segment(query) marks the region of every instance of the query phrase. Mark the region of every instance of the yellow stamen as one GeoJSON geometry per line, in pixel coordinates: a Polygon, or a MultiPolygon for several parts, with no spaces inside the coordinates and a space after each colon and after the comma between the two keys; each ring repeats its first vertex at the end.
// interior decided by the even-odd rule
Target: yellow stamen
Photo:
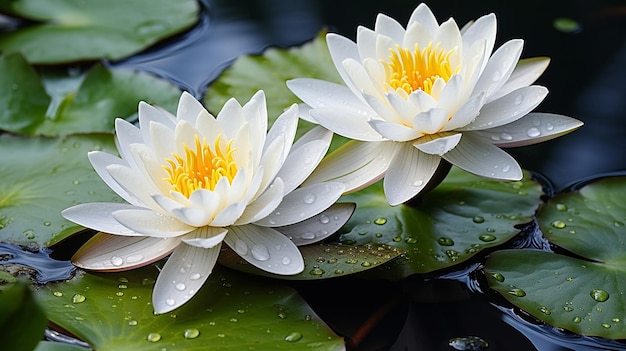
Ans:
{"type": "Polygon", "coordinates": [[[195,139],[195,151],[184,144],[185,153],[184,158],[175,153],[172,153],[172,158],[166,160],[169,165],[163,166],[169,177],[163,178],[172,185],[172,190],[177,191],[187,197],[194,191],[201,188],[214,190],[216,184],[221,178],[226,177],[231,184],[237,172],[237,166],[233,159],[233,154],[236,149],[231,148],[232,138],[228,143],[224,151],[220,146],[220,135],[217,136],[214,145],[213,151],[203,137],[202,142],[196,134],[195,139]]]}
{"type": "Polygon", "coordinates": [[[397,45],[395,50],[390,49],[391,53],[387,61],[383,61],[388,85],[387,89],[397,90],[399,88],[404,90],[408,94],[418,90],[422,90],[431,95],[433,85],[438,78],[442,78],[446,82],[456,73],[460,70],[460,65],[456,67],[451,67],[450,56],[457,50],[455,49],[446,52],[444,49],[440,49],[438,44],[433,47],[431,41],[425,49],[421,50],[416,42],[414,50],[403,48],[397,45]]]}

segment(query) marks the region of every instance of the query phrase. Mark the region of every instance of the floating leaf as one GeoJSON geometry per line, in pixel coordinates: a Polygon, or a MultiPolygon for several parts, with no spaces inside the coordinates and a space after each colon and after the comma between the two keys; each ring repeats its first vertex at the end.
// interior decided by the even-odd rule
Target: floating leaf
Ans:
{"type": "MultiPolygon", "coordinates": [[[[251,55],[239,57],[232,66],[222,73],[215,82],[210,85],[204,99],[205,104],[210,111],[219,111],[225,102],[233,96],[239,101],[247,101],[259,90],[263,89],[267,98],[268,116],[271,123],[290,105],[301,102],[287,87],[285,82],[293,78],[304,77],[316,78],[333,82],[343,83],[335,69],[326,44],[325,33],[321,33],[315,40],[301,46],[288,49],[270,48],[261,55],[251,55]]],[[[313,127],[313,124],[300,120],[297,137],[313,127]]],[[[340,142],[343,138],[335,135],[334,139],[340,142]]]]}
{"type": "Polygon", "coordinates": [[[2,341],[2,346],[4,350],[33,350],[43,335],[46,325],[46,319],[40,307],[34,299],[28,286],[21,282],[17,282],[9,288],[4,290],[0,290],[0,337],[2,341]]]}
{"type": "Polygon", "coordinates": [[[344,350],[344,340],[333,333],[315,314],[293,289],[271,282],[218,267],[195,297],[182,307],[169,314],[154,315],[151,303],[151,293],[158,270],[153,266],[127,272],[99,274],[82,274],[65,283],[49,284],[41,288],[36,294],[52,322],[87,342],[98,351],[115,350],[218,350],[241,350],[250,347],[260,350],[344,350]]]}
{"type": "Polygon", "coordinates": [[[42,77],[28,65],[20,54],[7,54],[0,57],[0,74],[3,78],[0,82],[0,129],[11,132],[32,135],[46,135],[51,136],[77,133],[112,132],[114,128],[114,120],[119,117],[127,119],[136,118],[138,104],[140,100],[156,104],[171,111],[175,111],[181,91],[169,82],[144,73],[120,69],[110,70],[98,63],[85,74],[70,74],[49,69],[42,70],[42,77]]]}
{"type": "Polygon", "coordinates": [[[275,275],[256,268],[249,264],[233,251],[228,249],[221,252],[219,262],[231,268],[245,272],[287,280],[313,280],[338,277],[364,271],[381,265],[399,256],[403,251],[391,246],[382,244],[368,244],[360,246],[349,246],[338,244],[313,244],[299,247],[304,259],[305,267],[302,273],[295,275],[275,275]]]}
{"type": "Polygon", "coordinates": [[[76,61],[106,59],[117,60],[139,52],[162,39],[182,31],[195,23],[198,17],[198,3],[194,0],[117,0],[95,1],[39,0],[5,0],[0,3],[0,12],[29,20],[28,24],[11,32],[0,32],[0,51],[24,53],[30,63],[63,63],[76,61]]]}
{"type": "Polygon", "coordinates": [[[626,205],[623,200],[626,195],[626,177],[618,177],[601,180],[586,186],[575,192],[560,194],[549,200],[541,209],[537,217],[542,232],[549,241],[572,252],[581,258],[577,258],[547,252],[525,251],[503,251],[492,254],[485,265],[490,286],[514,304],[539,319],[556,327],[566,329],[579,334],[616,339],[626,339],[626,318],[623,313],[626,308],[626,298],[623,293],[626,286],[626,251],[625,247],[626,229],[626,205]]]}
{"type": "Polygon", "coordinates": [[[103,150],[114,153],[113,135],[98,135],[71,136],[63,138],[24,138],[4,134],[0,138],[0,183],[0,241],[23,245],[35,244],[49,246],[82,229],[83,228],[62,218],[60,213],[63,209],[79,203],[103,201],[120,201],[119,197],[100,179],[87,159],[87,152],[93,150],[103,150]]]}
{"type": "Polygon", "coordinates": [[[34,351],[86,351],[86,349],[82,347],[63,343],[58,342],[44,341],[40,341],[34,351]]]}
{"type": "Polygon", "coordinates": [[[521,182],[503,182],[485,179],[454,168],[439,186],[425,196],[420,204],[415,206],[405,205],[390,207],[385,199],[380,182],[368,188],[347,196],[343,200],[357,203],[357,209],[348,223],[344,227],[345,233],[340,236],[341,243],[352,245],[362,245],[368,243],[384,243],[404,250],[404,255],[390,264],[384,272],[385,277],[401,278],[416,273],[426,273],[456,265],[469,259],[485,249],[500,245],[519,233],[516,225],[530,222],[540,202],[541,186],[532,180],[527,172],[521,182]]]}

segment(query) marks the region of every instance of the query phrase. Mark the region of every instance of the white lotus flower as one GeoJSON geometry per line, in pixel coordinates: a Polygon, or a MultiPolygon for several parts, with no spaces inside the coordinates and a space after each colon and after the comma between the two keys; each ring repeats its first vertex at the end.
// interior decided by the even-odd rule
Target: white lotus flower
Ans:
{"type": "Polygon", "coordinates": [[[345,85],[307,78],[298,78],[287,82],[288,86],[310,109],[302,118],[320,124],[336,133],[354,140],[325,159],[308,180],[313,182],[328,179],[345,182],[348,191],[359,189],[384,177],[384,189],[388,202],[393,205],[402,203],[421,193],[443,159],[471,173],[490,178],[506,180],[520,180],[523,173],[515,160],[499,148],[528,145],[557,137],[581,126],[581,122],[569,117],[544,113],[530,113],[547,95],[546,87],[531,85],[547,67],[549,58],[520,59],[523,40],[509,40],[492,54],[496,33],[496,17],[492,14],[484,16],[460,29],[452,18],[440,25],[426,4],[420,4],[412,14],[406,28],[390,17],[379,13],[374,30],[358,27],[356,43],[337,34],[327,34],[327,43],[334,63],[345,85]]]}
{"type": "Polygon", "coordinates": [[[333,233],[347,221],[354,209],[354,205],[334,204],[346,188],[339,182],[312,183],[299,187],[321,160],[328,148],[332,133],[321,127],[311,130],[292,145],[298,121],[298,107],[294,105],[283,113],[267,133],[267,111],[264,93],[260,91],[243,107],[233,99],[228,101],[216,118],[209,114],[196,99],[185,92],[181,97],[176,117],[163,110],[144,103],[139,103],[139,128],[121,119],[116,120],[117,145],[121,158],[102,152],[90,152],[88,157],[97,173],[120,196],[129,203],[85,203],[67,209],[62,212],[64,217],[83,226],[101,231],[78,251],[72,260],[78,266],[88,269],[104,271],[126,270],[151,263],[171,253],[156,282],[153,294],[154,309],[158,314],[170,311],[187,302],[204,283],[215,265],[223,241],[248,262],[268,272],[285,275],[297,274],[304,269],[303,257],[295,244],[311,243],[333,233]]]}

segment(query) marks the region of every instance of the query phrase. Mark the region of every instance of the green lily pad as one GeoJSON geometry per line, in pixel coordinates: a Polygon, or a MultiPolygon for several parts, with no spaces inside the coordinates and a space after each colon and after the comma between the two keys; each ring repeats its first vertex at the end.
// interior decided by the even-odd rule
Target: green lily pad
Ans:
{"type": "Polygon", "coordinates": [[[360,246],[349,246],[333,243],[328,244],[312,244],[299,247],[304,259],[305,267],[302,273],[294,275],[277,275],[266,272],[251,265],[230,249],[220,252],[219,262],[228,267],[244,272],[286,280],[313,280],[331,278],[362,272],[379,266],[399,256],[403,251],[391,246],[382,244],[368,244],[360,246]]]}
{"type": "Polygon", "coordinates": [[[44,341],[40,341],[34,351],[85,351],[88,350],[82,347],[63,343],[58,342],[44,341]]]}
{"type": "Polygon", "coordinates": [[[64,219],[60,213],[63,209],[79,203],[103,201],[121,201],[119,197],[102,181],[93,169],[87,158],[87,152],[93,150],[103,150],[115,154],[113,136],[109,134],[97,135],[80,135],[61,138],[25,138],[5,134],[0,137],[0,182],[0,241],[21,245],[49,246],[84,228],[64,219]]]}
{"type": "Polygon", "coordinates": [[[196,0],[118,0],[96,1],[44,0],[5,0],[0,3],[0,11],[12,16],[24,18],[32,22],[14,31],[0,33],[0,51],[9,52],[22,52],[30,63],[64,63],[105,58],[111,60],[117,60],[139,52],[162,39],[187,29],[197,21],[199,8],[196,0]]]}
{"type": "Polygon", "coordinates": [[[560,194],[549,200],[541,209],[537,216],[539,227],[550,242],[578,255],[574,257],[546,252],[524,251],[504,251],[494,253],[488,260],[485,266],[490,286],[499,292],[510,302],[539,319],[551,325],[584,335],[597,336],[613,339],[626,339],[626,319],[623,313],[626,308],[624,293],[626,286],[626,249],[624,243],[626,239],[626,206],[623,201],[626,191],[626,177],[618,177],[601,180],[586,186],[575,192],[560,194]]]}
{"type": "Polygon", "coordinates": [[[38,304],[35,300],[28,286],[22,282],[17,282],[9,288],[5,290],[0,290],[0,336],[4,350],[31,350],[35,348],[39,340],[42,339],[46,325],[46,319],[43,312],[38,304]]]}
{"type": "MultiPolygon", "coordinates": [[[[295,103],[302,103],[287,87],[286,81],[294,78],[307,77],[342,83],[341,79],[334,66],[327,47],[324,33],[320,33],[314,40],[301,46],[287,49],[270,48],[261,55],[249,55],[240,57],[209,86],[204,98],[204,103],[210,111],[219,111],[225,102],[233,96],[242,103],[249,100],[258,90],[264,90],[267,99],[268,115],[271,124],[286,108],[295,103]]],[[[299,137],[315,125],[300,119],[297,135],[299,137]]],[[[342,137],[334,136],[337,141],[344,142],[342,137]]]]}
{"type": "Polygon", "coordinates": [[[239,350],[251,348],[259,350],[344,350],[344,341],[330,330],[315,314],[293,289],[279,284],[275,281],[268,281],[218,267],[195,297],[182,307],[169,314],[154,315],[151,303],[151,293],[158,270],[153,266],[121,273],[81,274],[66,283],[48,284],[35,293],[52,322],[90,344],[97,351],[116,350],[239,350]]]}
{"type": "Polygon", "coordinates": [[[84,74],[70,74],[49,68],[41,71],[41,76],[18,54],[0,55],[0,74],[3,78],[0,82],[0,129],[14,133],[52,136],[78,133],[113,132],[115,118],[120,117],[130,120],[136,118],[138,102],[142,100],[156,104],[171,111],[175,111],[181,91],[173,84],[145,73],[121,69],[110,70],[101,65],[97,64],[84,74]]]}
{"type": "Polygon", "coordinates": [[[541,186],[530,178],[529,174],[525,172],[523,181],[513,182],[501,182],[478,177],[453,167],[449,174],[439,186],[425,196],[420,204],[413,206],[405,204],[390,208],[385,199],[380,182],[356,193],[346,196],[341,201],[357,202],[357,209],[348,223],[344,226],[340,241],[345,244],[362,245],[369,243],[382,243],[402,249],[405,253],[386,267],[381,276],[391,278],[401,278],[416,273],[426,273],[450,267],[466,261],[486,249],[501,245],[520,232],[515,226],[530,222],[539,204],[542,193],[541,186]]]}

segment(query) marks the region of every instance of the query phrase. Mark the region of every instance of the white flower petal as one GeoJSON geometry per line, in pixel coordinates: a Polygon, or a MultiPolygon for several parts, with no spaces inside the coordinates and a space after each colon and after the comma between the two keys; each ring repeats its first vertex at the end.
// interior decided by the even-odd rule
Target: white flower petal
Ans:
{"type": "Polygon", "coordinates": [[[224,199],[221,199],[219,194],[213,191],[206,189],[198,189],[191,193],[189,198],[190,206],[201,208],[208,213],[213,214],[224,204],[224,199]]]}
{"type": "Polygon", "coordinates": [[[130,145],[136,143],[144,143],[144,136],[141,130],[122,118],[116,118],[115,123],[116,136],[115,140],[118,151],[121,157],[132,167],[134,166],[134,161],[130,149],[130,145]]]}
{"type": "Polygon", "coordinates": [[[376,57],[376,45],[375,47],[377,33],[370,29],[362,26],[358,26],[357,29],[356,43],[357,45],[359,55],[361,59],[370,58],[376,57]]]}
{"type": "Polygon", "coordinates": [[[473,122],[464,127],[458,129],[464,131],[481,130],[488,129],[508,124],[524,116],[536,107],[544,99],[548,92],[547,88],[540,86],[529,86],[514,91],[499,99],[484,105],[479,114],[473,122]]]}
{"type": "Polygon", "coordinates": [[[66,209],[61,212],[63,217],[79,225],[95,230],[119,235],[132,236],[143,235],[123,225],[115,219],[112,214],[119,210],[137,209],[141,207],[123,203],[105,203],[95,202],[80,204],[66,209]]]}
{"type": "Polygon", "coordinates": [[[215,217],[211,223],[212,226],[221,227],[228,226],[236,222],[241,216],[245,210],[247,204],[242,201],[234,203],[227,206],[218,213],[215,217]]]}
{"type": "Polygon", "coordinates": [[[484,104],[485,98],[485,94],[484,92],[480,94],[472,97],[463,104],[457,111],[444,127],[441,131],[451,131],[465,126],[475,120],[475,119],[479,114],[481,109],[484,104]]]}
{"type": "Polygon", "coordinates": [[[435,172],[441,160],[440,156],[426,154],[407,143],[400,148],[392,160],[383,182],[384,192],[389,204],[395,206],[405,202],[416,196],[420,191],[424,189],[435,172]]]}
{"type": "Polygon", "coordinates": [[[122,165],[113,163],[108,165],[106,169],[112,179],[127,193],[136,199],[133,203],[143,204],[144,205],[151,208],[157,208],[156,204],[150,195],[158,192],[151,182],[147,182],[139,171],[126,167],[122,165]]]}
{"type": "Polygon", "coordinates": [[[169,312],[179,307],[191,299],[199,290],[205,282],[212,271],[219,255],[221,244],[209,249],[200,248],[184,244],[182,244],[177,247],[169,258],[159,274],[153,289],[152,302],[155,312],[160,314],[169,312]]]}
{"type": "Polygon", "coordinates": [[[409,94],[408,101],[415,105],[418,111],[426,111],[430,109],[438,106],[438,102],[430,95],[422,90],[417,90],[409,94]]]}
{"type": "MultiPolygon", "coordinates": [[[[298,122],[298,113],[297,106],[295,104],[291,106],[278,117],[267,134],[266,142],[264,146],[264,150],[275,140],[281,136],[283,139],[282,156],[281,165],[291,148],[294,140],[298,122]]],[[[266,168],[266,172],[270,170],[266,168]]]]}
{"type": "Polygon", "coordinates": [[[355,110],[350,108],[340,107],[332,108],[319,108],[311,110],[311,114],[316,121],[321,125],[335,133],[351,139],[366,141],[381,141],[384,139],[367,123],[373,116],[362,110],[355,110]]]}
{"type": "Polygon", "coordinates": [[[153,199],[165,213],[172,213],[172,211],[184,206],[188,206],[192,203],[186,198],[184,203],[181,203],[171,198],[161,194],[155,194],[151,196],[153,199]]]}
{"type": "Polygon", "coordinates": [[[284,137],[279,136],[265,149],[261,159],[261,164],[263,168],[263,176],[259,188],[259,192],[264,191],[268,185],[272,182],[280,169],[283,163],[285,156],[283,156],[284,150],[283,148],[284,144],[284,137]]]}
{"type": "MultiPolygon", "coordinates": [[[[485,51],[488,55],[493,51],[496,35],[497,26],[496,21],[496,17],[493,13],[483,16],[478,19],[467,28],[462,34],[463,42],[468,44],[485,40],[485,51]]],[[[482,65],[476,69],[481,73],[487,61],[484,61],[482,65]]]]}
{"type": "Polygon", "coordinates": [[[523,45],[523,40],[519,39],[508,41],[499,48],[496,51],[490,58],[475,86],[474,93],[478,93],[485,92],[488,98],[495,92],[499,90],[509,78],[513,71],[518,61],[522,51],[523,45]]]}
{"type": "Polygon", "coordinates": [[[196,99],[192,95],[185,91],[181,95],[178,106],[176,116],[178,121],[184,120],[188,122],[192,125],[196,125],[196,119],[200,112],[205,110],[201,103],[196,99]]]}
{"type": "Polygon", "coordinates": [[[182,236],[182,241],[187,244],[193,246],[201,248],[208,249],[212,248],[220,244],[223,240],[228,232],[228,228],[212,227],[203,227],[182,236]]]}
{"type": "Polygon", "coordinates": [[[449,117],[449,112],[446,110],[438,108],[433,108],[425,112],[420,113],[414,117],[413,122],[413,128],[421,134],[431,134],[436,133],[443,130],[449,117]]]}
{"type": "Polygon", "coordinates": [[[244,212],[235,223],[237,225],[247,224],[261,219],[267,216],[275,210],[282,201],[285,193],[284,190],[284,185],[281,178],[275,178],[273,182],[262,194],[246,207],[244,212]]]}
{"type": "Polygon", "coordinates": [[[399,116],[404,117],[410,117],[401,119],[405,122],[411,122],[413,116],[420,112],[420,108],[409,100],[405,99],[400,96],[395,92],[390,92],[385,95],[391,106],[396,112],[399,116]]]}
{"type": "MultiPolygon", "coordinates": [[[[141,101],[138,108],[138,116],[140,129],[142,133],[149,131],[149,125],[153,122],[160,123],[172,129],[176,128],[175,127],[176,121],[174,117],[168,112],[159,107],[153,106],[141,101]]],[[[149,141],[149,134],[144,134],[144,141],[149,141]]]]}
{"type": "Polygon", "coordinates": [[[225,136],[224,132],[221,125],[217,121],[213,115],[206,111],[202,111],[199,115],[196,121],[195,127],[201,136],[205,137],[207,141],[212,141],[216,140],[217,136],[220,135],[225,136]]]}
{"type": "Polygon", "coordinates": [[[195,229],[193,226],[190,226],[172,217],[161,214],[150,210],[134,208],[132,209],[122,209],[111,212],[113,217],[124,226],[138,233],[149,236],[158,237],[173,237],[187,233],[195,229]]]}
{"type": "Polygon", "coordinates": [[[415,22],[419,23],[424,26],[425,29],[433,36],[439,27],[438,23],[435,17],[429,7],[425,4],[421,2],[413,12],[410,17],[408,22],[408,26],[415,22]]]}
{"type": "Polygon", "coordinates": [[[276,176],[283,180],[285,186],[284,193],[289,193],[297,187],[310,175],[326,153],[330,144],[330,138],[333,134],[329,131],[327,140],[314,140],[292,151],[288,156],[280,170],[276,176]]]}
{"type": "Polygon", "coordinates": [[[290,225],[304,220],[318,214],[332,205],[341,196],[345,189],[344,183],[336,182],[326,182],[313,184],[301,187],[288,194],[286,194],[279,206],[269,215],[258,221],[254,222],[256,225],[271,227],[290,225]]]}
{"type": "Polygon", "coordinates": [[[573,118],[556,114],[544,113],[531,113],[518,120],[503,126],[485,130],[472,132],[472,135],[476,135],[483,138],[487,141],[500,147],[516,147],[529,145],[553,139],[568,133],[582,126],[582,122],[573,118]]]}
{"type": "Polygon", "coordinates": [[[327,45],[333,62],[340,76],[349,88],[354,94],[358,94],[359,90],[351,82],[348,75],[343,66],[343,61],[350,58],[357,60],[360,60],[358,49],[356,44],[349,39],[334,33],[328,33],[326,36],[327,45]]]}
{"type": "Polygon", "coordinates": [[[356,191],[374,183],[382,178],[387,169],[392,158],[400,144],[395,142],[363,142],[352,140],[343,145],[339,148],[331,153],[322,160],[316,169],[311,175],[303,184],[312,184],[327,181],[335,181],[342,182],[346,187],[346,192],[356,191]]]}
{"type": "Polygon", "coordinates": [[[396,123],[392,123],[384,121],[378,120],[370,120],[369,123],[373,129],[374,129],[384,137],[389,140],[401,142],[412,140],[417,138],[423,134],[417,129],[412,128],[396,123]]]}
{"type": "Polygon", "coordinates": [[[352,203],[336,203],[321,213],[301,222],[286,226],[273,228],[289,237],[297,246],[312,244],[323,240],[333,234],[338,230],[349,220],[353,213],[356,205],[352,203]]]}
{"type": "Polygon", "coordinates": [[[297,274],[303,271],[304,265],[302,256],[296,245],[283,234],[271,228],[260,227],[252,224],[231,227],[224,241],[238,254],[244,259],[253,265],[265,271],[276,274],[285,275],[290,275],[297,274]]]}
{"type": "MultiPolygon", "coordinates": [[[[268,120],[266,100],[264,92],[260,89],[250,100],[255,100],[255,104],[247,103],[243,106],[243,114],[245,119],[248,124],[250,132],[250,144],[255,146],[260,145],[264,145],[268,126],[268,120]]],[[[257,165],[259,164],[262,151],[262,148],[258,147],[253,147],[252,150],[251,157],[253,164],[257,165]]]]}
{"type": "Polygon", "coordinates": [[[171,210],[169,213],[178,220],[192,227],[198,227],[205,226],[212,222],[212,217],[213,213],[210,213],[202,208],[188,207],[179,207],[171,210]]]}
{"type": "Polygon", "coordinates": [[[451,112],[458,110],[462,103],[464,103],[467,92],[464,91],[465,88],[463,78],[462,76],[457,74],[453,76],[447,83],[443,89],[439,97],[439,102],[438,107],[446,110],[451,112]]]}
{"type": "Polygon", "coordinates": [[[421,151],[428,154],[441,156],[449,151],[455,147],[459,142],[461,138],[462,134],[460,133],[456,133],[451,135],[447,133],[441,135],[433,134],[424,136],[412,144],[421,151]]]}
{"type": "Polygon", "coordinates": [[[381,118],[387,122],[402,123],[402,119],[398,118],[398,117],[393,109],[391,109],[389,104],[378,96],[374,96],[364,93],[363,97],[371,109],[375,112],[378,117],[377,120],[381,118]]]}
{"type": "Polygon", "coordinates": [[[72,263],[80,268],[98,271],[119,271],[126,270],[148,265],[149,264],[155,262],[168,255],[180,244],[180,238],[157,238],[141,236],[142,237],[128,237],[103,233],[97,233],[78,250],[72,257],[72,263]]]}
{"type": "Polygon", "coordinates": [[[151,143],[154,157],[164,163],[165,163],[165,160],[172,158],[172,154],[176,149],[174,142],[175,139],[174,134],[174,130],[167,127],[162,124],[158,123],[151,123],[150,126],[151,143]]]}
{"type": "Polygon", "coordinates": [[[447,161],[468,172],[481,176],[489,178],[507,180],[520,180],[522,177],[522,171],[518,163],[509,155],[496,146],[484,141],[480,138],[472,135],[472,133],[464,133],[464,134],[457,146],[442,156],[447,161]]]}
{"type": "Polygon", "coordinates": [[[434,37],[433,43],[438,44],[440,48],[444,49],[445,51],[449,51],[460,48],[462,43],[462,39],[460,31],[454,19],[450,18],[439,26],[439,28],[434,37]]]}
{"type": "Polygon", "coordinates": [[[364,109],[366,105],[344,85],[334,83],[317,79],[307,78],[297,78],[286,82],[289,89],[299,98],[305,103],[313,108],[338,107],[347,106],[356,110],[364,109]]]}
{"type": "MultiPolygon", "coordinates": [[[[405,33],[405,29],[394,19],[390,17],[383,14],[378,14],[376,20],[374,30],[376,32],[386,36],[394,40],[396,43],[401,44],[405,33]]],[[[357,38],[357,44],[359,41],[357,38]]],[[[360,57],[364,57],[363,55],[360,57]]]]}
{"type": "Polygon", "coordinates": [[[299,138],[292,146],[292,150],[295,150],[312,141],[319,140],[331,141],[332,139],[333,133],[327,129],[322,126],[315,126],[299,138]]]}
{"type": "MultiPolygon", "coordinates": [[[[362,95],[363,93],[375,96],[380,96],[382,92],[383,87],[378,84],[375,84],[370,78],[368,73],[360,62],[352,59],[346,59],[343,63],[344,68],[350,80],[362,95]]],[[[381,42],[384,36],[377,36],[377,42],[381,42]]],[[[385,48],[387,55],[389,51],[385,48]]]]}
{"type": "Polygon", "coordinates": [[[501,97],[513,91],[523,87],[528,86],[533,83],[538,79],[548,66],[550,59],[546,57],[536,57],[534,58],[521,59],[504,85],[490,96],[488,101],[492,101],[501,97]]]}
{"type": "Polygon", "coordinates": [[[407,27],[405,35],[401,44],[401,47],[413,49],[417,43],[421,50],[426,47],[432,40],[435,33],[428,24],[424,24],[417,22],[410,22],[407,27]]]}
{"type": "Polygon", "coordinates": [[[137,206],[144,206],[143,202],[127,191],[121,186],[117,182],[106,169],[107,166],[111,164],[117,164],[123,167],[128,167],[128,164],[123,160],[117,157],[107,153],[99,151],[92,151],[88,153],[88,157],[95,171],[106,184],[116,193],[125,200],[130,203],[137,206]]]}
{"type": "MultiPolygon", "coordinates": [[[[234,138],[241,127],[245,122],[242,106],[238,102],[235,98],[230,98],[224,105],[216,117],[216,119],[222,128],[223,132],[225,133],[224,137],[228,140],[234,138]]],[[[256,104],[256,101],[250,102],[251,103],[256,104]]]]}

